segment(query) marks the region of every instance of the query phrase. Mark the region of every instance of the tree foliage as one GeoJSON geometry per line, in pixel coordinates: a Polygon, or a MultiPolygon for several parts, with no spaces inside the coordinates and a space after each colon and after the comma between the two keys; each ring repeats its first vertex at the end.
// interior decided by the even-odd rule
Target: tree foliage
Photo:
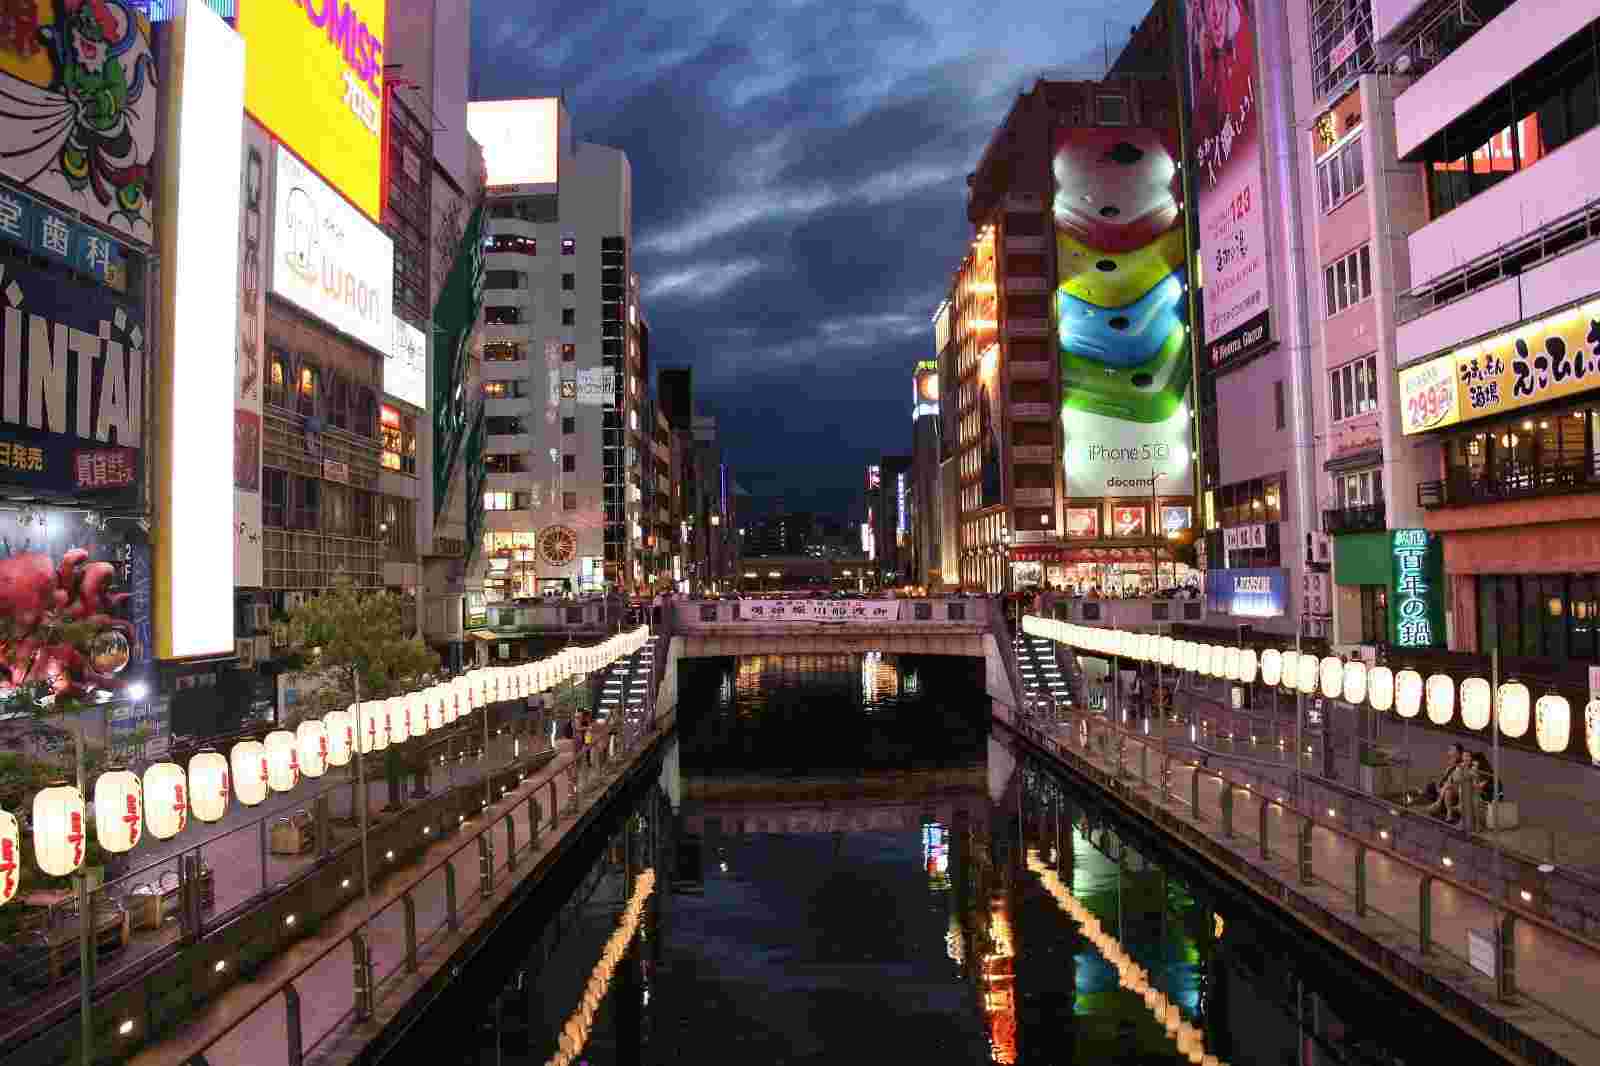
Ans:
{"type": "Polygon", "coordinates": [[[353,701],[358,677],[362,699],[395,695],[418,687],[424,678],[440,670],[440,658],[419,638],[408,635],[404,622],[406,599],[391,593],[337,588],[310,599],[289,613],[289,632],[293,650],[303,662],[305,670],[353,701]]]}

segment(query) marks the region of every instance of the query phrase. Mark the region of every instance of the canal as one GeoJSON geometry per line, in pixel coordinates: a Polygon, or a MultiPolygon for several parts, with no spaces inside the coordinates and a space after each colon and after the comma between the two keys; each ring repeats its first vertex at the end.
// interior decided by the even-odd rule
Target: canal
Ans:
{"type": "Polygon", "coordinates": [[[730,1063],[1170,1064],[1183,1062],[1301,1066],[1497,1061],[1469,1038],[1254,901],[1196,858],[1125,824],[1092,792],[991,726],[980,660],[864,654],[689,660],[681,663],[678,733],[658,760],[561,860],[556,869],[386,1057],[480,1064],[564,1063],[606,1066],[730,1063]]]}

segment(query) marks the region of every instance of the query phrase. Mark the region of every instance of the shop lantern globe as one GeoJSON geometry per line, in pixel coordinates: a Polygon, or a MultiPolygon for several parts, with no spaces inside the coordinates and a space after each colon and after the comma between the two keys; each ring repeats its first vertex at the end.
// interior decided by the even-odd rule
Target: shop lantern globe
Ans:
{"type": "Polygon", "coordinates": [[[234,792],[241,804],[247,807],[255,806],[264,801],[268,793],[268,766],[265,747],[260,741],[249,740],[236,743],[229,753],[234,792]]]}
{"type": "Polygon", "coordinates": [[[149,767],[144,773],[143,782],[147,829],[151,836],[159,840],[171,839],[187,827],[190,804],[187,776],[181,767],[171,762],[159,762],[149,767]]]}
{"type": "Polygon", "coordinates": [[[1299,675],[1298,669],[1300,656],[1298,651],[1291,649],[1286,649],[1281,652],[1281,683],[1283,687],[1290,689],[1297,687],[1299,675]]]}
{"type": "Polygon", "coordinates": [[[1239,681],[1240,661],[1240,650],[1236,647],[1228,647],[1224,653],[1224,665],[1223,674],[1229,681],[1239,681]]]}
{"type": "Polygon", "coordinates": [[[1356,660],[1345,664],[1343,679],[1343,700],[1353,704],[1361,704],[1366,700],[1367,690],[1367,668],[1364,662],[1356,660]]]}
{"type": "Polygon", "coordinates": [[[1394,674],[1388,666],[1375,666],[1368,673],[1368,694],[1369,702],[1373,709],[1382,712],[1389,711],[1394,705],[1394,674]]]}
{"type": "Polygon", "coordinates": [[[1453,719],[1456,694],[1454,679],[1446,674],[1434,674],[1428,678],[1425,686],[1427,714],[1430,723],[1441,726],[1446,725],[1453,719]]]}
{"type": "Polygon", "coordinates": [[[1591,700],[1585,707],[1584,715],[1585,736],[1588,753],[1592,763],[1600,766],[1600,700],[1591,700]]]}
{"type": "Polygon", "coordinates": [[[20,885],[21,830],[18,821],[10,812],[0,810],[0,907],[10,902],[15,896],[20,885]]]}
{"type": "Polygon", "coordinates": [[[102,773],[94,783],[93,798],[96,839],[107,852],[120,853],[129,851],[139,843],[142,835],[144,818],[142,785],[138,776],[124,768],[115,768],[102,773]]]}
{"type": "Polygon", "coordinates": [[[1512,681],[1500,685],[1498,713],[1499,729],[1502,734],[1513,739],[1521,738],[1527,733],[1530,723],[1531,697],[1527,686],[1520,682],[1512,681]]]}
{"type": "Polygon", "coordinates": [[[1395,674],[1395,710],[1398,715],[1407,719],[1415,717],[1419,712],[1422,705],[1424,684],[1421,676],[1416,670],[1404,669],[1395,674]]]}
{"type": "Polygon", "coordinates": [[[1339,699],[1342,694],[1344,666],[1343,660],[1335,656],[1327,656],[1322,659],[1319,666],[1320,691],[1325,699],[1339,699]]]}
{"type": "Polygon", "coordinates": [[[32,812],[32,825],[35,861],[41,872],[50,877],[67,877],[82,866],[86,850],[86,830],[84,798],[76,787],[64,784],[56,784],[41,790],[35,795],[32,812]]]}
{"type": "Polygon", "coordinates": [[[1547,753],[1562,753],[1567,749],[1571,738],[1571,711],[1570,704],[1566,697],[1556,694],[1546,694],[1538,699],[1535,706],[1535,734],[1540,750],[1547,753]]]}
{"type": "Polygon", "coordinates": [[[214,823],[220,821],[228,809],[231,787],[228,760],[217,751],[206,749],[192,756],[188,765],[191,813],[199,822],[214,823]]]}
{"type": "Polygon", "coordinates": [[[1482,730],[1490,724],[1492,709],[1492,694],[1489,682],[1481,677],[1468,677],[1461,682],[1457,698],[1459,703],[1462,725],[1474,730],[1482,730]]]}
{"type": "Polygon", "coordinates": [[[308,778],[319,778],[325,773],[328,765],[329,745],[328,729],[324,720],[317,719],[301,722],[295,732],[299,765],[301,773],[308,778]]]}
{"type": "Polygon", "coordinates": [[[287,730],[275,730],[266,735],[264,742],[268,763],[268,787],[275,792],[289,792],[299,784],[300,776],[297,739],[294,733],[287,730]]]}
{"type": "Polygon", "coordinates": [[[1309,695],[1316,693],[1320,674],[1320,663],[1316,656],[1309,654],[1302,654],[1299,658],[1297,666],[1297,688],[1299,692],[1309,695]]]}
{"type": "Polygon", "coordinates": [[[1268,686],[1275,686],[1279,685],[1282,675],[1283,662],[1281,653],[1276,649],[1269,648],[1262,651],[1260,658],[1260,667],[1262,683],[1268,686]]]}
{"type": "Polygon", "coordinates": [[[328,734],[328,765],[334,767],[342,767],[348,764],[352,755],[355,742],[355,729],[356,717],[355,708],[352,704],[348,710],[330,712],[323,719],[328,734]]]}

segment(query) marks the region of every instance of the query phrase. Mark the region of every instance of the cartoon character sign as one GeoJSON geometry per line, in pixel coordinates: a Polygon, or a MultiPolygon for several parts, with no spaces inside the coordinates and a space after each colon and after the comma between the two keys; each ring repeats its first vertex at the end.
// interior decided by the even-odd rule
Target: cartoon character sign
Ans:
{"type": "Polygon", "coordinates": [[[156,72],[148,21],[126,0],[0,0],[0,171],[38,192],[75,208],[96,223],[146,241],[151,235],[151,161],[156,139],[156,72]]]}

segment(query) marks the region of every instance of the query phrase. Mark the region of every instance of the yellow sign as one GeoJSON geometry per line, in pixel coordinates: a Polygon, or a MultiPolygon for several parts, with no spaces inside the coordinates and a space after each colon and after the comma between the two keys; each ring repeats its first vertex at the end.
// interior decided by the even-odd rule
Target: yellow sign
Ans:
{"type": "Polygon", "coordinates": [[[1402,434],[1409,435],[1471,421],[1600,388],[1600,300],[1549,317],[1399,372],[1402,434]]]}
{"type": "Polygon", "coordinates": [[[236,25],[247,46],[245,110],[374,222],[380,222],[380,193],[385,15],[385,0],[242,0],[236,25]]]}

